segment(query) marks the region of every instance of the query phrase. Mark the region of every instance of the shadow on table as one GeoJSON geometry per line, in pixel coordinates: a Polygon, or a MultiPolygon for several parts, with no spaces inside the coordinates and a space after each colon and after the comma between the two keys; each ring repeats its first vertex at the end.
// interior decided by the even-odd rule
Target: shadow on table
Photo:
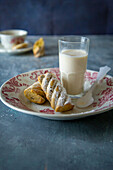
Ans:
{"type": "Polygon", "coordinates": [[[111,140],[113,129],[113,117],[112,110],[107,112],[106,112],[102,114],[97,115],[84,118],[83,118],[76,120],[61,122],[65,124],[65,129],[67,132],[67,134],[70,138],[74,136],[76,139],[89,140],[96,143],[96,142],[107,141],[113,141],[111,140]]]}
{"type": "Polygon", "coordinates": [[[91,116],[84,118],[74,120],[66,121],[58,121],[42,119],[42,118],[40,119],[42,128],[44,127],[46,123],[52,128],[50,132],[49,131],[49,136],[50,138],[54,136],[55,133],[56,135],[56,139],[60,138],[71,141],[70,142],[70,143],[75,140],[76,141],[86,141],[92,143],[100,143],[101,141],[104,142],[112,142],[113,138],[113,117],[112,110],[98,115],[91,116]]]}
{"type": "Polygon", "coordinates": [[[29,132],[29,136],[31,133],[32,138],[39,138],[40,135],[44,137],[43,138],[47,139],[48,143],[61,141],[66,143],[69,144],[82,142],[84,143],[85,142],[94,144],[104,142],[113,142],[113,117],[112,110],[98,115],[97,115],[79,119],[67,121],[59,121],[43,119],[36,116],[27,115],[22,113],[15,113],[16,121],[13,122],[13,126],[16,126],[16,122],[18,122],[21,126],[21,128],[28,128],[29,132]]]}

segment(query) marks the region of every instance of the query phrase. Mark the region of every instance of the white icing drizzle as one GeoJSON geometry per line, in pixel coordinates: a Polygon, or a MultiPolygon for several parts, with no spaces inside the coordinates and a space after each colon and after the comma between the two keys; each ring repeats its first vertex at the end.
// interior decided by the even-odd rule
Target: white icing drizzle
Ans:
{"type": "Polygon", "coordinates": [[[46,93],[47,91],[47,87],[50,80],[52,76],[50,73],[46,73],[45,76],[42,81],[42,87],[44,92],[46,93]]]}
{"type": "Polygon", "coordinates": [[[71,100],[71,98],[69,97],[68,96],[64,104],[67,105],[65,104],[71,103],[72,105],[71,100]]]}
{"type": "Polygon", "coordinates": [[[50,80],[48,85],[47,88],[47,92],[50,102],[51,100],[51,98],[55,87],[58,80],[53,77],[54,78],[50,78],[52,79],[50,80]],[[54,81],[53,85],[51,87],[51,82],[54,81]]]}
{"type": "Polygon", "coordinates": [[[65,89],[56,78],[52,73],[46,73],[45,76],[42,81],[42,88],[46,94],[46,95],[50,102],[52,101],[53,103],[53,101],[56,102],[52,105],[55,105],[55,109],[57,106],[63,106],[69,103],[72,104],[71,102],[71,98],[67,95],[67,93],[65,89]],[[51,87],[51,83],[54,79],[55,80],[52,86],[51,87]],[[57,87],[58,89],[60,90],[56,91],[57,87]]]}
{"type": "Polygon", "coordinates": [[[60,95],[58,99],[57,106],[64,106],[64,103],[67,97],[66,91],[65,91],[63,87],[63,90],[62,90],[60,95]]]}
{"type": "Polygon", "coordinates": [[[55,106],[56,107],[59,96],[60,92],[61,92],[62,88],[61,84],[58,82],[57,82],[56,86],[53,92],[51,99],[52,101],[54,98],[55,102],[54,104],[55,106]],[[59,91],[56,91],[57,88],[59,88],[59,91]]]}

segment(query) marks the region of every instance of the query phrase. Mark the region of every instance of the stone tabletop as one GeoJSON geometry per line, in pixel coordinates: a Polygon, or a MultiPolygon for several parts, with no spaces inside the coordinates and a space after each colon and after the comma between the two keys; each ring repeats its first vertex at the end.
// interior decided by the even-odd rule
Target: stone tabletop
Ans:
{"type": "MultiPolygon", "coordinates": [[[[96,170],[109,170],[113,169],[113,110],[94,116],[89,117],[71,121],[55,121],[43,119],[38,117],[24,114],[11,109],[6,106],[0,101],[0,170],[76,170],[85,170],[96,170]]],[[[0,53],[0,86],[6,81],[11,78],[21,73],[30,71],[42,68],[58,67],[59,64],[58,59],[58,40],[61,36],[44,36],[45,44],[45,51],[46,53],[44,57],[38,58],[34,58],[32,51],[23,54],[13,55],[6,54],[0,53]]],[[[108,35],[100,36],[88,36],[90,39],[90,48],[88,60],[88,69],[98,71],[99,67],[106,65],[110,66],[112,69],[109,73],[112,77],[113,75],[113,36],[108,35]]],[[[33,43],[41,36],[28,36],[28,40],[33,43]]]]}

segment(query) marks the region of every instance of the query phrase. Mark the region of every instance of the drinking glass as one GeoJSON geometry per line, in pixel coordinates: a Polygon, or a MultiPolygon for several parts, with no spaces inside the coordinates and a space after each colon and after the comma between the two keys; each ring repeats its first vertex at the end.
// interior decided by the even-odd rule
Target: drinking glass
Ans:
{"type": "Polygon", "coordinates": [[[60,72],[61,82],[64,87],[69,95],[73,97],[79,97],[83,94],[84,80],[84,75],[86,71],[87,65],[87,61],[89,49],[89,40],[87,37],[77,36],[64,36],[66,37],[62,37],[59,41],[59,66],[60,72]]]}

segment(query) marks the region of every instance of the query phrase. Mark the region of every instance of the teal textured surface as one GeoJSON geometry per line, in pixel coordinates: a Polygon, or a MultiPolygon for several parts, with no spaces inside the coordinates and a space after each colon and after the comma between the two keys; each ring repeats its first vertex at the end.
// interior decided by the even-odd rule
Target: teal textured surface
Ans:
{"type": "MultiPolygon", "coordinates": [[[[72,121],[55,121],[47,120],[34,116],[27,115],[16,111],[11,109],[6,106],[0,101],[0,170],[32,170],[73,170],[77,169],[84,170],[82,169],[93,170],[95,169],[100,170],[111,170],[113,166],[113,110],[106,112],[102,114],[85,118],[72,121]]],[[[9,79],[21,73],[42,68],[58,67],[58,39],[61,37],[44,36],[45,44],[45,48],[46,52],[44,57],[38,58],[33,57],[32,51],[24,54],[14,55],[0,54],[0,85],[9,79]]],[[[98,71],[100,66],[108,65],[111,69],[109,75],[113,76],[113,36],[88,36],[91,41],[88,62],[88,69],[98,71]]],[[[39,37],[36,36],[29,36],[27,39],[33,42],[39,37]]]]}

